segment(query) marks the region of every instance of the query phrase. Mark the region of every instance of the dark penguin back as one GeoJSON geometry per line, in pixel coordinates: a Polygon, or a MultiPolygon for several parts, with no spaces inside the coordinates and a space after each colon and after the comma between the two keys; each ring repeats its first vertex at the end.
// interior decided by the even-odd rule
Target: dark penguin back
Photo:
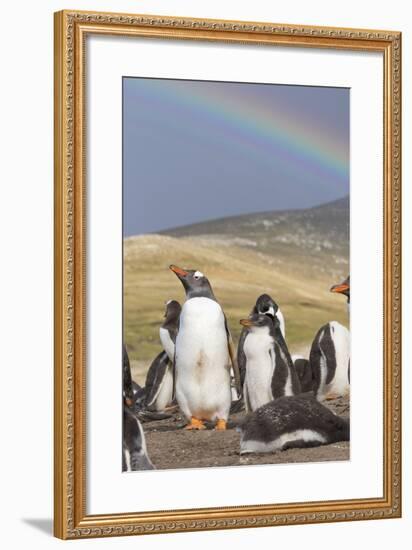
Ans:
{"type": "Polygon", "coordinates": [[[313,390],[313,377],[311,365],[309,360],[303,358],[299,358],[294,361],[295,370],[300,382],[302,392],[307,392],[313,390]]]}
{"type": "Polygon", "coordinates": [[[285,394],[283,392],[279,394],[279,386],[282,382],[282,389],[284,389],[288,375],[290,372],[293,394],[296,395],[301,392],[301,385],[285,340],[278,324],[273,326],[273,335],[275,343],[274,352],[275,350],[276,368],[272,383],[272,390],[274,398],[285,394]],[[275,379],[275,378],[280,380],[278,384],[275,379]],[[279,364],[279,373],[275,373],[278,369],[279,364]]]}
{"type": "MultiPolygon", "coordinates": [[[[350,434],[349,420],[338,416],[316,400],[312,394],[302,394],[298,396],[281,397],[261,407],[247,416],[240,428],[242,432],[242,439],[267,443],[273,442],[282,435],[300,430],[311,430],[322,435],[328,444],[339,441],[348,441],[350,434]]],[[[314,442],[307,442],[297,439],[297,446],[313,446],[314,442]]],[[[286,444],[290,447],[290,443],[286,444]]]]}
{"type": "Polygon", "coordinates": [[[271,387],[273,398],[283,397],[284,393],[286,384],[288,377],[289,372],[289,368],[284,356],[281,352],[280,346],[275,342],[273,350],[269,352],[275,365],[275,368],[272,379],[271,387]]]}
{"type": "Polygon", "coordinates": [[[334,378],[337,364],[335,346],[332,336],[330,323],[322,326],[317,333],[311,347],[309,359],[312,370],[314,383],[313,388],[316,394],[319,389],[321,381],[321,364],[322,358],[325,362],[326,368],[326,384],[330,384],[334,378]]]}
{"type": "Polygon", "coordinates": [[[176,344],[176,339],[179,327],[179,323],[181,311],[181,306],[177,301],[173,300],[167,307],[167,315],[165,320],[162,325],[162,328],[166,329],[169,333],[171,340],[176,344]]]}
{"type": "Polygon", "coordinates": [[[241,332],[238,344],[237,353],[237,359],[240,377],[240,383],[242,389],[244,384],[246,375],[246,356],[244,352],[244,345],[246,337],[249,331],[244,327],[241,332]]]}
{"type": "Polygon", "coordinates": [[[166,352],[162,350],[155,358],[151,364],[148,370],[146,377],[145,386],[146,400],[146,404],[149,409],[152,404],[153,406],[153,401],[162,382],[167,370],[172,368],[172,365],[166,352]]]}

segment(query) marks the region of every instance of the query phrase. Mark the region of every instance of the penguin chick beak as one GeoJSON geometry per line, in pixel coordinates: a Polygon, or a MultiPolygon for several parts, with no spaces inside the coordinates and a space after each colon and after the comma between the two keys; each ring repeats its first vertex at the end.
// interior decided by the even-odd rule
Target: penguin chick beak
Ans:
{"type": "Polygon", "coordinates": [[[337,293],[343,293],[349,289],[349,285],[346,283],[343,283],[332,286],[330,289],[330,292],[337,293]]]}
{"type": "Polygon", "coordinates": [[[239,323],[245,327],[249,327],[253,326],[253,323],[251,319],[241,319],[239,323]]]}
{"type": "Polygon", "coordinates": [[[183,269],[178,267],[178,266],[172,264],[172,265],[169,266],[169,269],[175,273],[178,277],[184,277],[188,275],[188,272],[183,269]]]}

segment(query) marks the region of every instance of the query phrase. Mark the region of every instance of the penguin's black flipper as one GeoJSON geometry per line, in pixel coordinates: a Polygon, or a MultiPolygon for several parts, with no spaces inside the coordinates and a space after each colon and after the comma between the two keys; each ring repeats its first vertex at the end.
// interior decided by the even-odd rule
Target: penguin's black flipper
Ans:
{"type": "Polygon", "coordinates": [[[313,377],[312,368],[310,363],[307,359],[298,357],[300,358],[295,359],[294,364],[295,370],[297,374],[300,381],[301,387],[301,391],[302,393],[310,391],[313,389],[313,377]]]}
{"type": "Polygon", "coordinates": [[[320,328],[316,334],[311,347],[309,361],[312,369],[313,383],[313,388],[316,396],[320,390],[321,382],[321,362],[324,361],[326,366],[326,379],[325,383],[328,384],[331,382],[335,375],[337,363],[336,362],[336,356],[333,342],[331,336],[330,324],[328,323],[320,327],[320,328]]]}
{"type": "Polygon", "coordinates": [[[176,352],[176,348],[175,350],[173,362],[171,367],[172,369],[172,401],[174,402],[176,399],[176,368],[175,364],[176,352]]]}
{"type": "Polygon", "coordinates": [[[288,348],[285,338],[284,339],[279,323],[275,328],[276,340],[281,349],[282,355],[289,371],[291,376],[293,394],[296,395],[302,392],[301,383],[297,373],[288,348]]]}
{"type": "Polygon", "coordinates": [[[145,410],[140,410],[137,414],[138,418],[143,422],[158,421],[167,419],[172,418],[173,415],[169,413],[155,411],[145,410]]]}
{"type": "Polygon", "coordinates": [[[146,397],[146,405],[150,407],[152,405],[158,394],[162,381],[167,369],[170,365],[170,361],[168,356],[166,352],[162,350],[156,357],[153,361],[148,370],[145,383],[146,397]]]}
{"type": "Polygon", "coordinates": [[[243,388],[246,376],[246,356],[244,350],[244,343],[246,339],[248,332],[246,328],[243,328],[241,332],[238,344],[237,356],[238,368],[239,368],[240,384],[243,391],[243,388]]]}
{"type": "Polygon", "coordinates": [[[232,401],[230,409],[230,414],[233,414],[244,411],[245,409],[245,405],[243,397],[242,397],[235,401],[232,401]]]}

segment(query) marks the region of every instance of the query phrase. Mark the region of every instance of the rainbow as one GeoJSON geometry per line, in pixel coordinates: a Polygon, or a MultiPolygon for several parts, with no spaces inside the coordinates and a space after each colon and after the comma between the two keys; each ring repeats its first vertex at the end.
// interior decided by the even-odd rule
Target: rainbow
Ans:
{"type": "Polygon", "coordinates": [[[333,128],[321,123],[306,109],[302,108],[297,111],[273,99],[273,88],[280,86],[273,85],[226,83],[161,79],[139,78],[135,91],[135,98],[145,102],[146,112],[153,108],[158,116],[174,114],[179,121],[179,127],[191,133],[196,132],[196,139],[203,140],[207,136],[212,135],[222,143],[235,144],[241,154],[253,154],[262,162],[270,162],[277,156],[303,174],[307,171],[327,173],[347,186],[349,175],[349,136],[334,135],[333,128]],[[195,115],[201,126],[194,129],[190,115],[195,115]],[[256,98],[256,90],[259,86],[260,102],[256,98]]]}

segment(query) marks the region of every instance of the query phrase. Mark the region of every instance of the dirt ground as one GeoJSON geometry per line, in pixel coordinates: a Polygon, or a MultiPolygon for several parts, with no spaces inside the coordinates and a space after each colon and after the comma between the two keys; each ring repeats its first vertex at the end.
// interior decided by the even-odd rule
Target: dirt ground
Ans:
{"type": "MultiPolygon", "coordinates": [[[[182,429],[185,424],[182,416],[177,411],[172,418],[158,421],[143,422],[143,428],[146,435],[146,442],[149,456],[157,469],[173,469],[265,464],[315,462],[330,461],[341,461],[350,459],[350,447],[349,442],[340,442],[333,444],[310,448],[298,449],[291,449],[264,454],[255,454],[239,455],[239,445],[240,435],[235,428],[236,420],[242,417],[244,413],[238,413],[231,416],[228,424],[228,428],[225,432],[214,431],[211,425],[208,430],[196,431],[189,431],[182,429]]],[[[325,403],[329,408],[341,416],[349,417],[349,398],[341,398],[325,403]]]]}

